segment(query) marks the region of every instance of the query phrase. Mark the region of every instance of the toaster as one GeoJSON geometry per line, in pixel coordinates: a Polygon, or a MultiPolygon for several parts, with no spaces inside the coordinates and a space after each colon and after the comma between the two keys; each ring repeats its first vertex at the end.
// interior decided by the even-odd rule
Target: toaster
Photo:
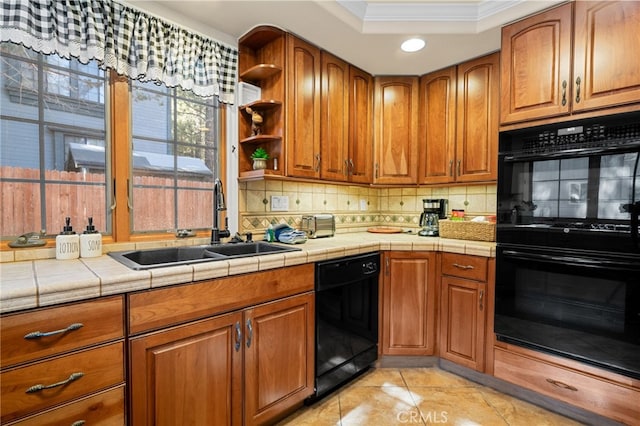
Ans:
{"type": "Polygon", "coordinates": [[[332,237],[335,233],[335,217],[331,214],[315,214],[313,215],[303,216],[301,223],[300,230],[305,231],[309,238],[332,237]]]}

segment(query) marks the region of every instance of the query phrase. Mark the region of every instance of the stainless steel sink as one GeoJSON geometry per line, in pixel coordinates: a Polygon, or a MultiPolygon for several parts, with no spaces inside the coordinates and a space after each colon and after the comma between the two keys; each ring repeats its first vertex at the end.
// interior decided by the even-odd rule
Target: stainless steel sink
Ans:
{"type": "Polygon", "coordinates": [[[225,243],[227,244],[164,248],[115,252],[109,252],[108,255],[128,267],[135,270],[144,270],[153,268],[189,264],[263,255],[301,250],[300,248],[264,242],[249,242],[245,243],[225,243]]]}
{"type": "Polygon", "coordinates": [[[217,255],[223,255],[229,257],[245,257],[259,255],[272,254],[278,252],[295,251],[301,249],[297,248],[284,246],[263,242],[247,242],[249,243],[226,244],[208,246],[205,251],[217,255]]]}

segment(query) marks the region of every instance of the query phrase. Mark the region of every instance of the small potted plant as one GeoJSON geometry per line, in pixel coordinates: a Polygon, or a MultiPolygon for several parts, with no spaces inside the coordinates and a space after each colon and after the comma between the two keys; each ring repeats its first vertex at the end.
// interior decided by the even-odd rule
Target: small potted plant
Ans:
{"type": "Polygon", "coordinates": [[[267,160],[269,156],[265,149],[258,147],[251,156],[253,160],[253,169],[256,170],[262,169],[266,169],[267,165],[267,160]]]}

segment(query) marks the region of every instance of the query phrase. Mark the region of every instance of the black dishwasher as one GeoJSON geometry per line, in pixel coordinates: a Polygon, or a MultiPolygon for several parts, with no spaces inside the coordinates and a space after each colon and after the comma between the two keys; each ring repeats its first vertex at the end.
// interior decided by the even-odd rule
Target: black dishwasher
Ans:
{"type": "Polygon", "coordinates": [[[316,263],[315,276],[316,304],[315,308],[316,328],[316,368],[315,393],[307,402],[312,402],[322,397],[368,369],[377,358],[378,330],[378,283],[380,260],[379,253],[369,253],[320,262],[316,263]]]}

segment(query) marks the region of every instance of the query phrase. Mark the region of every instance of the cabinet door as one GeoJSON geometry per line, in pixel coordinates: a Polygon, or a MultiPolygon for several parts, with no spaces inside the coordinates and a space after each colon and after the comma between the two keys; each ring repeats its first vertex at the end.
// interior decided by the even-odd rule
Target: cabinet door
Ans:
{"type": "Polygon", "coordinates": [[[429,253],[407,252],[387,252],[385,256],[385,268],[383,277],[382,300],[382,353],[389,355],[433,355],[435,346],[436,302],[436,255],[433,251],[429,253]]]}
{"type": "Polygon", "coordinates": [[[263,424],[272,420],[277,416],[298,404],[313,393],[314,385],[314,359],[315,349],[314,326],[314,293],[306,293],[246,310],[244,314],[245,338],[245,425],[263,424]]]}
{"type": "Polygon", "coordinates": [[[371,75],[350,65],[349,70],[350,101],[349,106],[349,153],[350,181],[358,183],[372,183],[373,155],[372,120],[373,108],[373,79],[371,75]]]}
{"type": "Polygon", "coordinates": [[[132,339],[130,344],[131,424],[155,426],[184,424],[199,425],[242,425],[242,368],[241,313],[233,313],[180,326],[132,339]]]}
{"type": "Polygon", "coordinates": [[[495,180],[497,176],[498,136],[499,86],[499,52],[458,65],[456,152],[455,171],[456,182],[465,182],[495,180]]]}
{"type": "Polygon", "coordinates": [[[501,111],[500,120],[502,124],[546,117],[568,114],[570,110],[571,87],[570,74],[572,27],[572,4],[569,3],[506,26],[502,30],[501,90],[502,94],[500,106],[501,111]]]}
{"type": "Polygon", "coordinates": [[[321,179],[346,181],[348,177],[348,166],[349,110],[349,65],[345,62],[324,51],[321,54],[322,75],[321,120],[321,179]]]}
{"type": "Polygon", "coordinates": [[[616,1],[584,2],[580,1],[575,3],[574,69],[573,76],[573,110],[578,111],[640,101],[640,68],[636,53],[640,42],[640,1],[616,1]]]}
{"type": "Polygon", "coordinates": [[[320,50],[314,46],[288,34],[287,39],[287,82],[286,105],[287,127],[286,138],[287,176],[319,178],[320,164],[320,50]]]}
{"type": "Polygon", "coordinates": [[[473,281],[446,276],[443,276],[441,286],[440,343],[440,356],[461,365],[480,371],[484,370],[484,353],[486,310],[485,284],[473,281]]]}
{"type": "Polygon", "coordinates": [[[374,182],[381,184],[413,184],[417,183],[418,161],[417,136],[418,98],[418,77],[380,77],[375,79],[375,155],[375,161],[374,182]]]}
{"type": "Polygon", "coordinates": [[[456,67],[455,66],[420,77],[419,136],[420,146],[419,183],[446,183],[454,181],[455,136],[456,128],[456,67]]]}

